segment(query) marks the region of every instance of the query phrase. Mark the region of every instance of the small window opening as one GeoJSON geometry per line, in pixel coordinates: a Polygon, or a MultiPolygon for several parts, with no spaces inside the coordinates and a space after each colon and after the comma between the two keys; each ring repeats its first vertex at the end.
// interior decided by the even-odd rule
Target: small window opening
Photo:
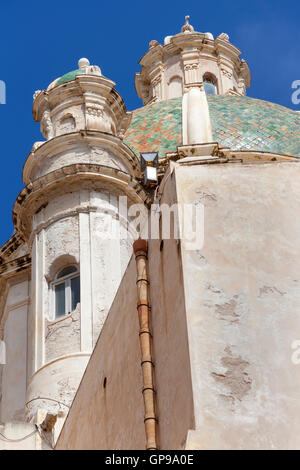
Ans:
{"type": "Polygon", "coordinates": [[[203,77],[203,84],[204,90],[207,95],[212,95],[217,94],[217,82],[215,77],[209,74],[205,74],[203,77]]]}
{"type": "Polygon", "coordinates": [[[80,302],[80,276],[78,268],[75,266],[70,266],[61,270],[56,276],[55,280],[52,284],[52,290],[54,298],[54,315],[56,319],[64,316],[74,311],[77,307],[80,302]]]}

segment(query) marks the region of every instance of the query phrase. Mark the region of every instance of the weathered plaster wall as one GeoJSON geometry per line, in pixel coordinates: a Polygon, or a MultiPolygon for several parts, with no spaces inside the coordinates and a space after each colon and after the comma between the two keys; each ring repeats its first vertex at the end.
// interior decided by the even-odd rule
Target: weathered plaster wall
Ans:
{"type": "Polygon", "coordinates": [[[34,169],[32,173],[32,179],[36,179],[40,177],[65,166],[82,163],[89,164],[95,164],[107,166],[118,169],[128,173],[128,168],[119,156],[115,154],[108,148],[99,148],[90,144],[82,143],[78,145],[78,142],[77,145],[73,144],[74,149],[68,148],[56,154],[42,155],[43,158],[39,164],[34,169]]]}
{"type": "Polygon", "coordinates": [[[54,131],[55,136],[57,136],[85,128],[84,104],[79,104],[76,106],[67,106],[67,108],[61,109],[54,109],[51,115],[54,131]]]}
{"type": "Polygon", "coordinates": [[[63,317],[55,321],[48,322],[46,318],[45,335],[45,352],[46,356],[45,359],[46,363],[58,357],[66,355],[80,351],[81,342],[80,339],[80,304],[78,304],[76,310],[70,314],[63,317]]]}
{"type": "Polygon", "coordinates": [[[30,337],[30,370],[29,377],[32,377],[27,393],[27,400],[30,404],[27,419],[35,420],[39,408],[46,403],[35,400],[39,395],[51,398],[47,406],[56,410],[58,405],[52,400],[56,399],[69,405],[81,378],[79,368],[83,374],[87,361],[87,356],[92,352],[132,252],[128,239],[119,240],[120,230],[127,232],[126,220],[119,220],[119,206],[118,191],[108,187],[97,190],[80,188],[69,193],[58,195],[50,200],[34,217],[33,227],[36,232],[32,249],[32,307],[29,325],[30,337]],[[54,314],[53,299],[51,303],[51,283],[60,269],[70,264],[76,264],[80,268],[81,302],[76,312],[57,321],[54,314]],[[74,354],[79,357],[76,367],[69,357],[74,354]],[[67,383],[65,388],[58,385],[67,383]],[[58,359],[59,365],[54,367],[58,359]]]}
{"type": "Polygon", "coordinates": [[[299,399],[300,379],[300,366],[292,363],[292,342],[300,338],[300,322],[299,318],[300,298],[299,284],[300,230],[300,220],[298,216],[300,197],[300,167],[298,163],[285,163],[205,165],[189,167],[178,166],[175,172],[179,201],[205,205],[205,239],[203,248],[196,251],[183,251],[184,282],[195,409],[196,431],[190,431],[187,447],[203,449],[300,449],[299,399]]]}
{"type": "Polygon", "coordinates": [[[42,367],[33,375],[29,381],[27,389],[27,395],[26,418],[32,422],[38,422],[39,416],[42,416],[41,410],[47,410],[56,414],[60,412],[67,412],[72,402],[79,385],[86,366],[90,357],[89,353],[78,352],[73,354],[63,356],[48,363],[42,367]]]}
{"type": "Polygon", "coordinates": [[[11,285],[7,298],[4,313],[6,320],[3,339],[6,346],[6,364],[2,366],[2,398],[0,404],[1,408],[0,421],[5,422],[24,419],[25,396],[26,392],[27,376],[27,324],[29,297],[29,282],[26,280],[11,285]]]}
{"type": "Polygon", "coordinates": [[[0,450],[21,450],[25,451],[32,450],[50,450],[48,445],[42,440],[40,435],[34,425],[27,423],[19,423],[14,422],[10,423],[0,424],[0,431],[3,436],[0,436],[0,450]],[[3,438],[4,435],[7,439],[3,438]]]}
{"type": "MultiPolygon", "coordinates": [[[[131,259],[105,323],[57,445],[57,449],[145,449],[144,414],[142,392],[138,330],[139,330],[136,308],[136,274],[135,261],[131,259]],[[103,389],[103,381],[107,376],[107,386],[103,389]]],[[[159,445],[162,449],[184,449],[188,430],[194,427],[193,401],[188,344],[180,245],[176,240],[165,240],[162,246],[160,239],[149,242],[149,271],[151,307],[157,402],[159,445]]],[[[176,199],[175,181],[174,174],[167,182],[161,203],[172,204],[176,199]]]]}
{"type": "Polygon", "coordinates": [[[183,92],[184,77],[184,73],[182,63],[180,59],[180,54],[172,56],[165,60],[164,89],[164,99],[171,99],[178,96],[182,96],[183,92]],[[176,87],[176,92],[180,87],[180,93],[174,93],[172,84],[172,80],[176,77],[181,78],[181,86],[176,87]]]}
{"type": "Polygon", "coordinates": [[[132,259],[125,274],[107,318],[66,421],[56,447],[58,450],[71,449],[145,449],[144,412],[142,393],[142,377],[140,363],[139,329],[136,305],[137,301],[136,286],[136,271],[135,260],[132,259]]]}
{"type": "MultiPolygon", "coordinates": [[[[2,383],[3,372],[4,368],[4,364],[0,364],[0,413],[1,411],[2,395],[3,386],[2,383]]],[[[0,415],[1,417],[1,412],[0,415]]]]}

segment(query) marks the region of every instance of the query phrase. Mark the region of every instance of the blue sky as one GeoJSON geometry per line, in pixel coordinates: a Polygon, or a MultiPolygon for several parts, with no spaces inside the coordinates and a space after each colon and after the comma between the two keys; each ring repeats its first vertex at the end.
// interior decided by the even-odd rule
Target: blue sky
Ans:
{"type": "Polygon", "coordinates": [[[1,163],[2,167],[0,192],[1,208],[0,246],[13,234],[12,209],[15,198],[23,186],[21,176],[22,166],[35,141],[42,140],[38,124],[32,121],[32,95],[36,89],[44,89],[54,79],[71,70],[76,69],[79,57],[88,57],[91,63],[100,66],[103,74],[117,83],[116,88],[121,94],[129,110],[140,107],[141,103],[136,95],[134,87],[134,73],[139,70],[138,61],[148,48],[149,41],[155,39],[162,43],[165,36],[179,32],[186,14],[190,15],[192,24],[197,31],[211,32],[216,36],[222,32],[228,33],[231,42],[242,50],[242,58],[247,59],[252,75],[252,85],[248,92],[249,96],[271,101],[298,110],[300,106],[293,105],[291,101],[291,83],[295,80],[300,80],[299,53],[300,43],[300,2],[295,0],[241,1],[219,1],[179,0],[123,1],[105,2],[98,0],[52,2],[28,1],[11,1],[1,5],[0,52],[0,80],[5,81],[7,89],[7,103],[0,106],[1,163]]]}

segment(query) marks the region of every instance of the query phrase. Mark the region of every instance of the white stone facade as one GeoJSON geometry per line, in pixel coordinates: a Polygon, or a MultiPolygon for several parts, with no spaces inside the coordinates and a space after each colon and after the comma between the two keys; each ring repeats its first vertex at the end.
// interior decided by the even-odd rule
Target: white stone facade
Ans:
{"type": "MultiPolygon", "coordinates": [[[[160,156],[157,187],[144,184],[139,158],[123,139],[132,119],[113,83],[85,59],[79,60],[79,69],[55,80],[47,89],[34,94],[33,117],[41,126],[44,141],[34,143],[23,167],[24,188],[17,197],[13,209],[14,235],[0,250],[0,340],[6,344],[6,364],[0,364],[0,429],[8,438],[0,448],[10,448],[24,435],[28,435],[17,448],[53,448],[88,364],[88,374],[70,419],[71,424],[61,441],[61,447],[78,448],[77,409],[85,409],[80,417],[87,431],[84,439],[90,440],[90,418],[98,430],[92,402],[97,393],[106,400],[103,369],[92,370],[104,347],[107,354],[103,363],[111,373],[110,411],[114,421],[114,432],[110,432],[110,414],[101,423],[103,432],[98,441],[94,431],[93,442],[110,442],[135,446],[134,432],[127,435],[125,428],[129,420],[134,431],[143,427],[142,399],[136,409],[137,389],[131,396],[131,407],[126,408],[120,382],[129,393],[140,381],[139,359],[129,365],[131,384],[123,368],[129,354],[139,358],[138,340],[132,341],[134,295],[136,274],[131,263],[132,243],[137,234],[130,224],[130,213],[123,208],[125,197],[128,210],[139,203],[146,213],[154,201],[161,223],[161,205],[177,203],[204,207],[206,238],[204,247],[191,251],[183,240],[154,240],[149,252],[151,308],[156,305],[153,329],[160,428],[165,448],[172,448],[172,443],[187,449],[247,447],[248,441],[253,448],[284,447],[281,437],[282,421],[299,408],[293,385],[293,368],[288,369],[289,349],[283,361],[275,350],[278,337],[288,349],[298,325],[297,310],[299,303],[297,267],[293,263],[299,252],[297,237],[300,229],[294,216],[300,197],[297,182],[289,183],[298,173],[299,156],[256,149],[234,150],[214,141],[205,83],[213,86],[215,94],[244,96],[250,83],[250,73],[246,62],[240,59],[240,51],[230,43],[228,35],[223,33],[214,39],[211,33],[196,33],[187,18],[180,34],[166,37],[164,45],[151,41],[149,50],[140,61],[142,68],[134,80],[138,94],[146,105],[183,96],[179,110],[181,142],[176,149],[160,156]],[[72,281],[80,276],[80,302],[72,289],[72,281]],[[62,285],[64,302],[61,315],[56,288],[62,285]],[[259,348],[270,331],[268,351],[259,348]],[[279,387],[272,374],[272,366],[280,377],[283,385],[279,387]],[[122,415],[124,428],[120,429],[115,413],[122,415]],[[273,350],[278,363],[282,365],[282,371],[273,363],[273,350]],[[69,274],[59,277],[64,270],[72,268],[69,274]],[[96,378],[102,383],[95,393],[96,378]]],[[[289,446],[298,446],[298,419],[292,419],[293,431],[289,446]]]]}
{"type": "Polygon", "coordinates": [[[26,186],[17,199],[14,208],[15,237],[3,249],[5,259],[2,296],[4,310],[1,316],[2,337],[7,345],[7,359],[10,366],[1,366],[1,421],[26,420],[35,423],[45,418],[47,411],[64,417],[73,398],[131,255],[132,234],[128,229],[126,217],[120,215],[120,197],[126,197],[129,206],[134,203],[146,203],[148,197],[135,178],[139,175],[139,164],[135,155],[120,139],[130,119],[122,99],[114,89],[114,83],[102,76],[98,68],[92,67],[71,81],[63,84],[52,83],[47,91],[38,91],[34,97],[33,114],[35,119],[41,122],[41,130],[47,141],[35,143],[24,165],[23,179],[26,186]],[[61,318],[55,316],[55,299],[53,283],[58,273],[67,266],[75,266],[80,274],[80,302],[73,311],[61,318]],[[10,251],[13,272],[9,275],[10,251]]]}

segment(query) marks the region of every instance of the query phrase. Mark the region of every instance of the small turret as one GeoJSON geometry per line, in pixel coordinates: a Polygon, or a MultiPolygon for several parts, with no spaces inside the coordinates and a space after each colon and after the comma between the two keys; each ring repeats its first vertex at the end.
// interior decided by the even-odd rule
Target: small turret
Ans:
{"type": "Polygon", "coordinates": [[[115,83],[102,75],[99,67],[90,65],[88,59],[82,57],[79,61],[77,70],[67,73],[50,84],[47,90],[34,93],[33,114],[35,121],[41,122],[41,129],[46,141],[35,143],[24,165],[23,180],[26,185],[16,200],[13,217],[16,231],[28,244],[32,261],[31,302],[32,307],[29,314],[28,375],[26,402],[26,418],[30,421],[40,423],[54,416],[57,420],[56,428],[60,427],[74,396],[131,254],[132,234],[125,209],[121,212],[119,197],[128,202],[128,209],[136,202],[143,203],[148,197],[136,179],[140,174],[138,158],[123,141],[123,134],[129,124],[131,113],[127,112],[123,100],[114,88],[115,83]]]}
{"type": "Polygon", "coordinates": [[[137,93],[145,105],[153,102],[166,100],[182,96],[187,87],[197,85],[204,88],[207,94],[233,94],[242,96],[246,94],[246,88],[250,86],[250,72],[246,62],[239,58],[241,51],[229,42],[229,36],[223,32],[215,40],[212,34],[208,32],[204,33],[195,31],[193,26],[189,23],[189,16],[186,16],[180,34],[165,37],[164,46],[153,40],[149,43],[149,50],[140,61],[142,68],[140,72],[136,74],[135,83],[137,93]]]}
{"type": "Polygon", "coordinates": [[[35,121],[41,122],[41,131],[43,135],[47,140],[60,135],[81,130],[96,130],[116,135],[118,134],[122,126],[122,122],[126,114],[126,110],[124,102],[114,88],[115,83],[103,76],[98,66],[91,66],[88,59],[83,58],[78,61],[78,69],[68,73],[57,79],[51,83],[46,91],[37,91],[34,95],[33,115],[35,121]]]}

